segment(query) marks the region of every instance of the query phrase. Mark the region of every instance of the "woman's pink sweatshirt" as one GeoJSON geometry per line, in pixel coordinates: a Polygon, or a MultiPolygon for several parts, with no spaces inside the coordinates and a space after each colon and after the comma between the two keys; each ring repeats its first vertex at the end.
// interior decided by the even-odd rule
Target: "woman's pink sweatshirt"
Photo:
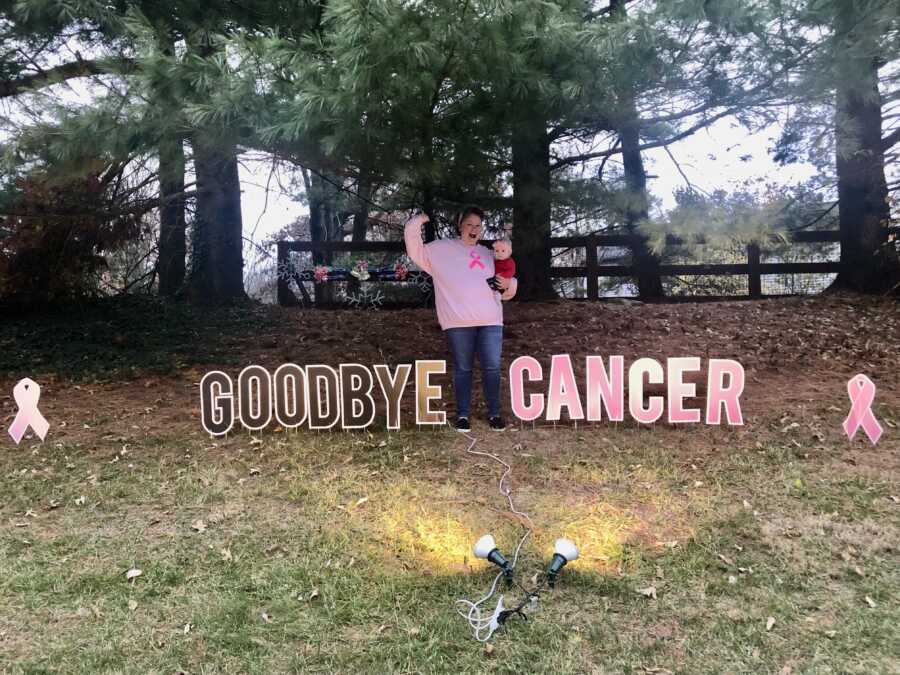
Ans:
{"type": "Polygon", "coordinates": [[[492,251],[480,245],[468,246],[457,238],[436,240],[427,244],[423,243],[420,225],[414,222],[406,224],[404,234],[407,254],[421,269],[432,276],[435,289],[435,301],[438,320],[442,329],[503,324],[503,310],[501,300],[508,300],[514,296],[517,288],[517,279],[513,277],[506,292],[501,294],[492,290],[485,281],[494,275],[494,263],[492,251]]]}

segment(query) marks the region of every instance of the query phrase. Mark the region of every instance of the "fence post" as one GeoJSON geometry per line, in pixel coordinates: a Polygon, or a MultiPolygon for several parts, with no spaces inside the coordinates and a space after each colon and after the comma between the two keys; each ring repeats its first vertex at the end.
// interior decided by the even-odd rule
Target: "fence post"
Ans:
{"type": "Polygon", "coordinates": [[[749,294],[751,298],[762,298],[760,264],[760,249],[758,243],[754,242],[747,245],[748,271],[748,282],[749,294]]]}
{"type": "Polygon", "coordinates": [[[586,239],[586,262],[587,284],[587,298],[590,300],[599,300],[598,267],[598,259],[597,250],[598,244],[595,234],[589,234],[586,239]]]}

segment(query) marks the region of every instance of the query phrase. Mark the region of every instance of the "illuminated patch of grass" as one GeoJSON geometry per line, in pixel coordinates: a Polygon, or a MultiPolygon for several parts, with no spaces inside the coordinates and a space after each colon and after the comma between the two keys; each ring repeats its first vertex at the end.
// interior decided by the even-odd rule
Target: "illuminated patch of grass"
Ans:
{"type": "Polygon", "coordinates": [[[552,451],[524,431],[488,445],[516,465],[510,483],[517,506],[531,514],[536,529],[516,568],[524,582],[547,564],[554,538],[567,535],[581,547],[582,558],[564,569],[557,589],[541,594],[539,611],[526,622],[515,619],[493,639],[494,653],[488,658],[454,611],[455,599],[479,597],[490,584],[494,569],[470,556],[473,540],[489,530],[509,555],[524,530],[495,489],[500,470],[489,461],[466,456],[454,434],[265,435],[255,444],[246,436],[231,438],[214,448],[201,441],[164,437],[114,463],[114,446],[45,448],[3,457],[0,544],[0,660],[9,672],[544,672],[781,672],[888,672],[900,659],[895,634],[900,563],[895,545],[900,522],[889,477],[840,476],[814,460],[800,460],[791,453],[750,446],[709,458],[680,457],[658,444],[641,456],[641,443],[658,437],[623,430],[602,444],[588,434],[557,430],[552,451]],[[131,566],[143,571],[132,583],[124,578],[131,566]]]}

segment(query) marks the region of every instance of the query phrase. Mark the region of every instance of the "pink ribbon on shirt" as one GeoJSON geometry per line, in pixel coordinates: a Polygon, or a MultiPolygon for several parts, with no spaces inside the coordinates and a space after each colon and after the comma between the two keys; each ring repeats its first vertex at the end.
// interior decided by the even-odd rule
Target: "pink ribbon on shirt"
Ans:
{"type": "Polygon", "coordinates": [[[16,416],[8,432],[17,445],[30,425],[38,437],[43,441],[49,429],[49,424],[37,407],[40,396],[40,388],[38,384],[29,378],[25,378],[17,383],[13,390],[13,396],[18,409],[16,416]]]}
{"type": "Polygon", "coordinates": [[[474,251],[469,252],[472,259],[469,264],[469,269],[472,269],[478,266],[482,269],[485,269],[485,265],[481,261],[481,256],[474,251]]]}
{"type": "Polygon", "coordinates": [[[882,434],[883,429],[871,411],[871,406],[874,400],[876,389],[875,385],[865,374],[857,374],[848,381],[847,386],[848,392],[851,402],[851,411],[843,423],[843,428],[851,441],[857,431],[861,426],[872,443],[876,444],[882,434]]]}

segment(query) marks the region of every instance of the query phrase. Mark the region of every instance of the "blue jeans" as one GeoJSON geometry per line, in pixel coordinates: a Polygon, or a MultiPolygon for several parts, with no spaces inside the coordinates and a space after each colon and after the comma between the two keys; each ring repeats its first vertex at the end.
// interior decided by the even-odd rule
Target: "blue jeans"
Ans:
{"type": "Polygon", "coordinates": [[[458,417],[470,417],[472,391],[472,374],[476,350],[482,371],[483,389],[489,417],[499,416],[501,411],[500,398],[501,377],[500,372],[503,329],[501,325],[452,328],[445,330],[453,360],[453,379],[458,417]]]}

